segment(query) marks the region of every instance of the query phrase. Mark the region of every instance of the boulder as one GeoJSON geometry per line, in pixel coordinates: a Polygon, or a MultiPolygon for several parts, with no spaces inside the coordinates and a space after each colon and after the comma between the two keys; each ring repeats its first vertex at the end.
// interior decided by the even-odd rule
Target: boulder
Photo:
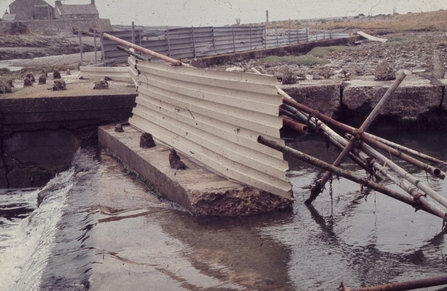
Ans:
{"type": "Polygon", "coordinates": [[[0,80],[0,94],[12,93],[12,89],[10,85],[6,82],[2,80],[0,80]]]}
{"type": "Polygon", "coordinates": [[[396,78],[396,74],[394,70],[391,66],[387,61],[382,61],[375,69],[374,71],[375,81],[380,81],[395,80],[396,78]]]}
{"type": "Polygon", "coordinates": [[[446,71],[443,59],[441,54],[439,51],[435,51],[433,55],[432,64],[432,75],[437,79],[443,79],[445,75],[445,71],[446,71]]]}

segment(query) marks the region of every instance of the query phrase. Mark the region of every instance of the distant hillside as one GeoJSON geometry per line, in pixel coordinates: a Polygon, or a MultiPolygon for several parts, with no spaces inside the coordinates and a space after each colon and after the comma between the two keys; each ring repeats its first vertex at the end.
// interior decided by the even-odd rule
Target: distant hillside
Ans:
{"type": "MultiPolygon", "coordinates": [[[[389,15],[365,16],[360,15],[355,17],[348,17],[328,19],[309,20],[299,21],[301,20],[292,21],[292,28],[304,28],[308,24],[313,28],[330,30],[334,29],[355,30],[360,30],[369,31],[377,33],[402,32],[409,31],[447,31],[447,10],[439,10],[441,11],[430,12],[389,15]]],[[[276,26],[286,28],[290,25],[288,21],[270,23],[268,27],[273,28],[276,26]]]]}

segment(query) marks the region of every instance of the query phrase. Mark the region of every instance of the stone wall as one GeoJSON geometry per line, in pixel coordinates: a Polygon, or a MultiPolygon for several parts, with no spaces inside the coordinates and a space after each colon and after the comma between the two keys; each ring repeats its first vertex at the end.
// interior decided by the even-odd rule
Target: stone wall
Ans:
{"type": "MultiPolygon", "coordinates": [[[[36,33],[47,34],[55,34],[65,32],[71,32],[75,28],[83,31],[87,31],[91,28],[94,28],[100,31],[111,31],[112,29],[111,24],[109,19],[53,19],[55,20],[21,21],[19,22],[24,25],[28,28],[30,32],[36,33]]],[[[10,31],[11,27],[14,22],[0,21],[0,34],[6,33],[10,31]]]]}

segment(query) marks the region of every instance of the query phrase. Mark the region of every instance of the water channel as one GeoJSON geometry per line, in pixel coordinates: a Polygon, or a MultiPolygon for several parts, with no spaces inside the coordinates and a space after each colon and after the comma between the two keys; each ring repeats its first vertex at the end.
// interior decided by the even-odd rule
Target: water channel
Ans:
{"type": "MultiPolygon", "coordinates": [[[[290,178],[296,198],[292,209],[247,217],[230,218],[194,217],[171,202],[157,198],[152,191],[131,175],[116,161],[98,149],[82,149],[75,155],[72,169],[58,175],[42,189],[0,190],[0,290],[288,290],[336,290],[341,281],[347,287],[359,287],[445,275],[447,268],[447,246],[441,220],[373,191],[366,190],[347,180],[334,178],[332,182],[310,207],[305,206],[304,202],[314,181],[323,174],[321,170],[290,158],[290,178]],[[45,198],[38,209],[36,199],[39,194],[45,198]]],[[[404,134],[384,132],[381,136],[447,161],[447,135],[443,133],[415,132],[404,134]]],[[[328,161],[338,152],[331,147],[327,148],[323,139],[302,137],[293,141],[294,147],[328,161]]],[[[403,166],[441,194],[447,195],[447,182],[427,177],[423,171],[403,166]]],[[[365,175],[364,170],[358,170],[348,161],[343,165],[361,175],[365,175]]],[[[447,290],[439,286],[425,290],[447,290]]]]}

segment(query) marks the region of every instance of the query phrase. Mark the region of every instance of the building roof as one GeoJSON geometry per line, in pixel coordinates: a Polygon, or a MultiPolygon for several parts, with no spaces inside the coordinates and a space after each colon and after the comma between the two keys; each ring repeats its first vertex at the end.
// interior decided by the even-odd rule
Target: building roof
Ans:
{"type": "Polygon", "coordinates": [[[16,17],[16,14],[4,14],[2,18],[3,21],[14,21],[16,17]]]}
{"type": "Polygon", "coordinates": [[[60,5],[56,5],[55,9],[57,9],[61,16],[62,15],[99,15],[99,13],[95,5],[94,4],[78,5],[67,5],[64,4],[60,5]]]}

